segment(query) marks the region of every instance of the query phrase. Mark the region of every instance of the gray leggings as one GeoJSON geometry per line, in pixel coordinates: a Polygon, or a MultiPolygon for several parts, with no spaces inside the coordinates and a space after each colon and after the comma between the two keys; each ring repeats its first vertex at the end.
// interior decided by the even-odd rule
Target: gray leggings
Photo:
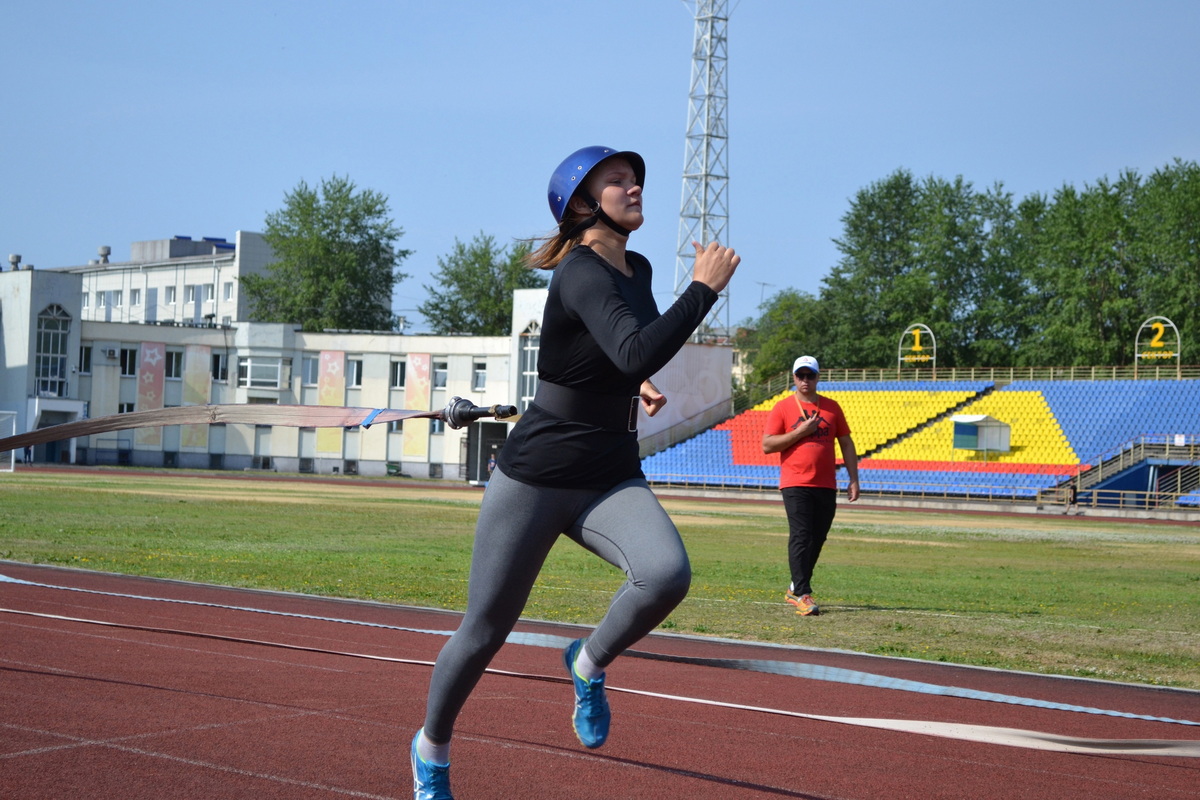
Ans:
{"type": "Polygon", "coordinates": [[[536,487],[515,481],[496,469],[489,481],[478,517],[469,580],[467,610],[460,626],[440,652],[431,679],[424,732],[431,741],[448,743],[457,717],[472,690],[518,620],[538,574],[553,544],[561,533],[625,572],[627,579],[614,596],[602,621],[587,639],[587,654],[602,668],[661,623],[687,594],[691,576],[690,564],[678,531],[643,479],[629,480],[606,491],[536,487]]]}

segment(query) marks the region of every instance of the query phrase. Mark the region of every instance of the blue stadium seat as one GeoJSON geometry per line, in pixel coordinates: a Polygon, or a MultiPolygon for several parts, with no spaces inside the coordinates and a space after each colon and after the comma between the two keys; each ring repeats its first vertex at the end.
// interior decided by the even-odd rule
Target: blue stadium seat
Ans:
{"type": "MultiPolygon", "coordinates": [[[[1189,441],[1200,441],[1200,380],[1156,381],[1039,381],[1015,381],[998,391],[1038,392],[1043,397],[1081,463],[1094,463],[1140,436],[1186,435],[1189,441]]],[[[642,460],[643,471],[651,482],[696,485],[714,482],[768,489],[777,487],[778,467],[733,463],[733,433],[729,430],[709,430],[642,460]]],[[[929,469],[871,469],[867,461],[859,471],[864,491],[910,493],[923,490],[967,496],[994,496],[998,493],[1031,498],[1040,491],[1054,487],[1072,473],[1067,465],[1051,474],[1033,474],[1016,464],[1011,472],[979,472],[951,471],[931,463],[929,469]]],[[[964,381],[946,382],[832,381],[821,384],[824,391],[952,391],[980,393],[995,385],[988,381],[964,381]]],[[[1200,489],[1181,498],[1180,505],[1200,507],[1200,489]]],[[[844,486],[847,479],[844,469],[838,472],[839,485],[844,486]]]]}

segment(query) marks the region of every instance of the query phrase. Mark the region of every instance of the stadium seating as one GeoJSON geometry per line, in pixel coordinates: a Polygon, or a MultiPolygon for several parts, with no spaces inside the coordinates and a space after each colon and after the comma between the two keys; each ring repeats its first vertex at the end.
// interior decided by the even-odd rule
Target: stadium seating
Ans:
{"type": "Polygon", "coordinates": [[[1073,449],[1085,463],[1094,461],[1128,441],[1146,435],[1200,434],[1200,380],[1165,381],[1129,380],[1076,382],[1030,381],[1016,382],[1005,388],[1011,391],[1036,391],[1045,398],[1073,449]]]}
{"type": "MultiPolygon", "coordinates": [[[[1182,435],[1194,443],[1200,434],[1200,380],[1115,381],[1018,381],[996,389],[992,382],[829,382],[821,384],[821,393],[837,401],[847,414],[859,455],[860,484],[865,492],[1021,499],[1030,499],[1099,462],[1137,438],[1149,435],[1182,435]],[[953,448],[953,415],[987,415],[1010,425],[1010,449],[1006,452],[983,452],[953,448]]],[[[643,460],[643,470],[652,482],[687,485],[775,488],[778,480],[778,456],[761,453],[762,430],[769,409],[792,393],[789,389],[699,435],[643,460]]],[[[1181,498],[1180,505],[1200,506],[1200,489],[1181,498]]],[[[845,485],[845,469],[839,469],[839,485],[845,485]]]]}

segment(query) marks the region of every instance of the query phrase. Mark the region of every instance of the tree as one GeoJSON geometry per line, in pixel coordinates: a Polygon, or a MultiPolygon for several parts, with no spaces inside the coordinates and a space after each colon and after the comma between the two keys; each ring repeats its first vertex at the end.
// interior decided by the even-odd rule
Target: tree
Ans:
{"type": "Polygon", "coordinates": [[[1143,302],[1139,324],[1151,316],[1165,316],[1172,320],[1180,331],[1183,364],[1200,364],[1200,164],[1177,160],[1172,165],[1158,170],[1145,181],[1137,210],[1140,235],[1136,246],[1145,264],[1138,293],[1143,302]]]}
{"type": "Polygon", "coordinates": [[[908,324],[926,321],[927,297],[924,288],[928,278],[915,272],[920,224],[919,185],[908,170],[898,171],[858,192],[843,218],[844,234],[835,243],[844,256],[824,280],[819,296],[828,316],[827,343],[819,357],[826,367],[879,367],[893,364],[897,340],[908,324]]]}
{"type": "Polygon", "coordinates": [[[243,277],[243,289],[248,295],[253,321],[299,323],[307,332],[328,329],[390,330],[396,326],[390,302],[395,284],[407,277],[398,267],[412,252],[394,248],[403,231],[389,217],[387,196],[371,190],[357,191],[351,179],[336,176],[322,180],[320,189],[310,188],[303,180],[285,197],[285,207],[266,216],[264,237],[277,259],[268,266],[268,275],[243,277]]]}
{"type": "MultiPolygon", "coordinates": [[[[920,184],[916,199],[918,210],[914,259],[902,281],[894,287],[905,292],[904,302],[910,307],[911,322],[922,322],[933,330],[938,341],[937,366],[958,366],[966,364],[973,334],[972,320],[977,309],[982,278],[986,271],[983,265],[983,222],[980,215],[979,198],[971,184],[959,176],[952,182],[931,176],[920,184]]],[[[893,331],[893,338],[899,339],[899,331],[893,331]]]]}
{"type": "Polygon", "coordinates": [[[992,189],[977,198],[982,222],[982,260],[976,267],[972,307],[963,331],[966,354],[963,363],[967,366],[993,366],[1013,364],[1018,344],[1025,339],[1036,321],[1027,311],[1031,296],[1028,265],[1031,239],[1035,237],[1045,208],[1044,198],[1035,194],[1013,207],[1013,196],[997,183],[992,189]]]}
{"type": "Polygon", "coordinates": [[[548,280],[525,264],[529,246],[524,243],[517,243],[511,251],[497,246],[494,238],[481,232],[467,245],[455,239],[453,253],[438,259],[439,272],[434,276],[439,282],[436,286],[423,286],[430,298],[417,309],[438,334],[459,333],[488,336],[506,335],[510,333],[514,289],[545,288],[548,280]]]}
{"type": "Polygon", "coordinates": [[[1019,362],[1032,365],[1127,365],[1133,362],[1132,339],[1143,317],[1137,291],[1144,268],[1135,245],[1139,237],[1135,212],[1142,182],[1135,172],[1124,172],[1115,184],[1105,179],[1080,191],[1068,185],[1057,191],[1043,219],[1041,231],[1034,249],[1034,268],[1030,277],[1039,302],[1033,307],[1038,325],[1021,347],[1019,362]]]}
{"type": "Polygon", "coordinates": [[[818,343],[805,346],[831,368],[892,366],[900,334],[913,322],[928,324],[938,339],[938,366],[1067,366],[1132,364],[1137,330],[1151,316],[1168,316],[1179,328],[1183,364],[1200,362],[1200,269],[1200,164],[1178,160],[1144,180],[1131,170],[1080,189],[1065,185],[1051,196],[1033,194],[1017,203],[1000,183],[980,194],[960,177],[952,181],[931,177],[919,182],[903,169],[859,191],[843,218],[843,233],[836,243],[842,255],[815,299],[787,289],[771,300],[744,340],[757,381],[770,376],[770,363],[781,359],[785,341],[818,343]],[[816,325],[799,326],[800,318],[816,325]]]}
{"type": "Polygon", "coordinates": [[[786,289],[775,294],[760,306],[761,314],[753,329],[739,345],[746,354],[750,370],[746,380],[751,383],[764,383],[781,373],[789,373],[795,358],[804,354],[813,354],[823,358],[827,343],[824,336],[827,320],[824,307],[819,300],[810,294],[792,289],[786,289]]]}
{"type": "Polygon", "coordinates": [[[925,295],[927,308],[919,321],[928,324],[938,338],[938,366],[977,366],[1010,363],[1015,346],[1024,329],[1021,316],[1014,314],[1027,288],[1018,259],[1017,221],[1011,196],[999,183],[981,194],[960,176],[951,182],[932,177],[921,184],[918,199],[920,211],[916,258],[920,266],[912,271],[921,278],[910,283],[911,290],[925,295]]]}

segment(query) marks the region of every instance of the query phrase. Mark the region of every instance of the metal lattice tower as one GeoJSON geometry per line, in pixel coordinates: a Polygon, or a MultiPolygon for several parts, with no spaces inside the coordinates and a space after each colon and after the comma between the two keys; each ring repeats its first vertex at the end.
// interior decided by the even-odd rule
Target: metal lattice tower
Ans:
{"type": "MultiPolygon", "coordinates": [[[[696,0],[693,60],[691,82],[675,279],[675,295],[681,294],[691,282],[695,252],[692,241],[705,245],[715,240],[728,245],[727,91],[726,87],[728,0],[696,0]]],[[[701,329],[701,333],[713,334],[716,329],[728,332],[728,286],[721,294],[701,329]]]]}

